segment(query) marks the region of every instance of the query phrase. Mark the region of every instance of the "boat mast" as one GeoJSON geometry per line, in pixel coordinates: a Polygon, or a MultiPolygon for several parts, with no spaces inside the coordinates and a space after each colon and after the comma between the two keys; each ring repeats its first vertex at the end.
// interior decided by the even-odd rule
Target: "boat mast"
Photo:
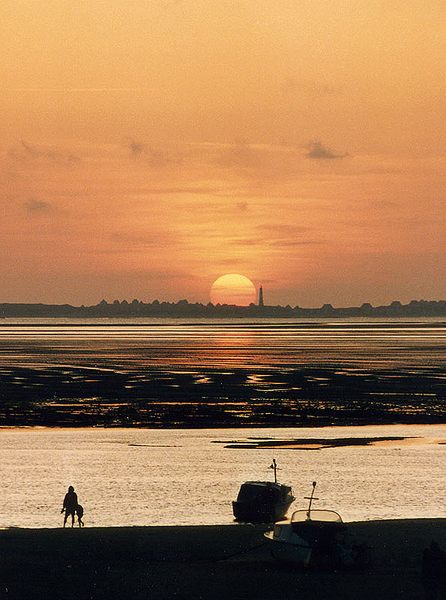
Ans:
{"type": "Polygon", "coordinates": [[[304,497],[305,499],[309,499],[309,504],[307,512],[307,520],[311,520],[311,507],[313,500],[318,500],[318,498],[315,498],[314,495],[316,484],[315,480],[314,482],[313,480],[312,487],[313,485],[311,495],[310,497],[304,497]]]}
{"type": "Polygon", "coordinates": [[[273,457],[272,463],[270,466],[270,468],[274,470],[274,483],[277,483],[277,464],[275,459],[273,457]]]}

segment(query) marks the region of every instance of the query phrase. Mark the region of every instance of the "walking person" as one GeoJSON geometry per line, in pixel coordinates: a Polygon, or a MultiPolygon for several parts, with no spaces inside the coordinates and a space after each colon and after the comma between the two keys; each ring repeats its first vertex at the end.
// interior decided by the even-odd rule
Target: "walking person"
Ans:
{"type": "Polygon", "coordinates": [[[63,527],[65,528],[67,521],[69,516],[71,516],[71,527],[73,527],[75,518],[76,509],[78,505],[77,495],[74,490],[73,486],[69,486],[68,491],[64,498],[63,505],[62,510],[61,508],[61,513],[65,512],[63,527]]]}

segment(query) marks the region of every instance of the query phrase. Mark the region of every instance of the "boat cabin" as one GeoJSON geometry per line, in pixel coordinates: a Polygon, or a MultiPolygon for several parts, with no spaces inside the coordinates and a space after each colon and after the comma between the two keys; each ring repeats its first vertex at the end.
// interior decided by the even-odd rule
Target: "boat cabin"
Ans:
{"type": "Polygon", "coordinates": [[[285,501],[292,491],[290,486],[272,482],[248,481],[241,485],[237,498],[237,502],[262,502],[260,501],[270,502],[285,501]]]}

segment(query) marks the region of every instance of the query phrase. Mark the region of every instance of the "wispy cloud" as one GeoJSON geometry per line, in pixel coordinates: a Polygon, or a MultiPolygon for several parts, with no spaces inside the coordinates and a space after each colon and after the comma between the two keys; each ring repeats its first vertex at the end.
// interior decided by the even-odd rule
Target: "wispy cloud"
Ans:
{"type": "Polygon", "coordinates": [[[335,159],[340,159],[349,156],[348,153],[340,154],[334,151],[330,148],[322,144],[322,142],[318,140],[315,140],[310,142],[307,146],[307,150],[306,157],[312,159],[328,160],[335,159]]]}
{"type": "Polygon", "coordinates": [[[229,238],[225,237],[225,242],[229,247],[233,245],[236,246],[240,246],[245,248],[255,246],[261,249],[270,248],[268,249],[281,248],[289,248],[302,246],[322,244],[321,240],[312,239],[294,238],[268,237],[254,236],[252,237],[237,237],[229,238]]]}
{"type": "Polygon", "coordinates": [[[138,157],[145,153],[147,150],[147,146],[143,143],[135,140],[131,140],[128,145],[129,150],[132,157],[138,157]]]}
{"type": "Polygon", "coordinates": [[[8,88],[4,91],[16,92],[44,93],[97,93],[124,92],[141,92],[146,90],[146,88],[113,87],[101,87],[79,88],[46,88],[26,87],[21,88],[8,88]]]}
{"type": "Polygon", "coordinates": [[[336,95],[341,93],[340,89],[336,87],[326,83],[316,81],[296,79],[292,77],[287,77],[283,82],[281,86],[282,93],[285,95],[301,92],[317,96],[329,96],[336,95]]]}
{"type": "Polygon", "coordinates": [[[8,154],[10,158],[21,160],[47,159],[54,162],[61,163],[66,163],[66,164],[78,162],[80,159],[77,155],[69,151],[58,149],[59,148],[38,146],[27,142],[25,140],[21,140],[19,145],[10,149],[8,154]]]}
{"type": "Polygon", "coordinates": [[[257,226],[257,231],[262,234],[263,243],[271,247],[281,248],[294,247],[308,245],[320,244],[321,240],[314,238],[314,230],[309,227],[302,226],[284,223],[264,223],[257,226]]]}
{"type": "Polygon", "coordinates": [[[262,159],[262,155],[257,148],[253,148],[248,142],[244,141],[238,141],[230,146],[224,148],[221,152],[216,155],[216,163],[225,167],[249,168],[258,166],[262,159]]]}
{"type": "Polygon", "coordinates": [[[244,201],[240,201],[236,203],[236,208],[241,212],[245,212],[247,211],[249,206],[248,202],[244,201]]]}
{"type": "Polygon", "coordinates": [[[152,231],[149,233],[127,232],[115,232],[110,235],[110,240],[119,246],[131,247],[131,249],[142,248],[158,248],[178,240],[178,235],[170,231],[152,231]]]}
{"type": "Polygon", "coordinates": [[[191,185],[187,183],[183,185],[159,187],[143,187],[139,189],[133,189],[132,192],[135,193],[151,194],[156,195],[179,195],[183,194],[190,195],[218,195],[224,188],[202,185],[204,186],[196,185],[191,185]]]}
{"type": "Polygon", "coordinates": [[[24,205],[27,212],[32,214],[47,213],[53,210],[53,205],[49,202],[40,199],[34,198],[30,198],[24,205]]]}
{"type": "Polygon", "coordinates": [[[162,167],[170,165],[177,165],[182,162],[182,158],[179,154],[173,155],[172,152],[164,148],[160,148],[152,147],[140,140],[130,139],[127,145],[131,157],[135,159],[142,159],[148,163],[152,167],[162,167]]]}
{"type": "Polygon", "coordinates": [[[149,164],[153,167],[164,167],[164,166],[180,164],[182,162],[182,158],[179,156],[173,156],[166,150],[161,149],[149,148],[147,153],[148,159],[149,164]]]}
{"type": "Polygon", "coordinates": [[[302,226],[283,223],[266,223],[258,226],[259,230],[265,233],[265,235],[282,236],[295,236],[304,234],[308,232],[310,228],[302,226]]]}

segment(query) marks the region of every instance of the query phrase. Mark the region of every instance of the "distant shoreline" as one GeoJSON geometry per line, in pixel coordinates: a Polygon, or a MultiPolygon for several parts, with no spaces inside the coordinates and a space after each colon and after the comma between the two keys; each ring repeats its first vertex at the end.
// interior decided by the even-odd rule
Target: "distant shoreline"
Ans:
{"type": "MultiPolygon", "coordinates": [[[[305,317],[260,317],[253,319],[242,316],[238,317],[211,317],[153,316],[149,317],[141,316],[104,316],[90,317],[76,316],[62,317],[58,316],[28,317],[1,317],[0,322],[0,327],[72,327],[73,325],[85,327],[95,327],[99,324],[105,327],[119,327],[123,325],[127,327],[141,327],[148,323],[152,327],[171,327],[173,320],[176,327],[186,327],[192,325],[196,327],[208,327],[218,321],[218,326],[237,327],[241,325],[254,328],[269,325],[273,327],[280,327],[284,325],[293,325],[295,329],[310,327],[328,327],[332,325],[330,317],[316,317],[312,319],[305,317]]],[[[446,314],[444,318],[435,316],[415,317],[382,317],[378,316],[364,317],[333,317],[333,319],[348,318],[350,323],[365,329],[375,327],[378,320],[381,329],[407,325],[415,326],[419,329],[428,328],[434,326],[446,326],[446,314]],[[429,319],[429,321],[419,321],[419,319],[429,319]]]]}
{"type": "Polygon", "coordinates": [[[135,299],[130,302],[116,300],[112,303],[102,301],[96,305],[88,306],[74,306],[69,304],[57,305],[38,303],[0,303],[0,318],[136,318],[140,317],[161,318],[211,318],[215,319],[264,318],[278,319],[283,318],[351,318],[357,317],[370,318],[409,318],[446,317],[446,300],[433,301],[413,300],[407,304],[396,301],[384,306],[373,306],[369,303],[364,303],[358,307],[342,307],[336,308],[327,303],[319,308],[304,308],[297,306],[260,306],[253,304],[248,306],[190,303],[186,300],[181,300],[175,303],[155,301],[148,304],[135,299]]]}

